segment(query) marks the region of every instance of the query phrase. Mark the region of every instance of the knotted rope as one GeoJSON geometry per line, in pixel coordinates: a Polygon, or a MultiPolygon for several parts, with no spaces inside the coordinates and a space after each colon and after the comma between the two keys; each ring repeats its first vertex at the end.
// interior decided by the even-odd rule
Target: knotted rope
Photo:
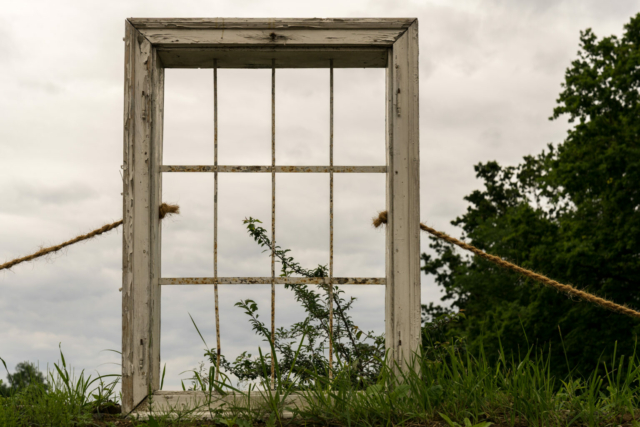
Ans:
{"type": "MultiPolygon", "coordinates": [[[[575,288],[569,285],[563,284],[542,275],[518,266],[493,255],[491,255],[475,247],[425,225],[426,224],[420,223],[420,228],[438,238],[472,252],[478,256],[507,269],[514,271],[566,294],[600,306],[604,308],[633,318],[640,319],[640,312],[634,310],[575,288]]],[[[383,224],[387,224],[388,217],[387,210],[379,213],[378,217],[373,218],[373,225],[377,228],[383,224]]]]}
{"type": "MultiPolygon", "coordinates": [[[[425,225],[420,222],[420,229],[429,233],[438,238],[458,246],[502,267],[516,272],[573,297],[595,304],[604,308],[633,318],[640,319],[640,312],[575,288],[572,286],[560,283],[545,276],[523,268],[504,260],[499,257],[489,254],[475,247],[425,225]]],[[[119,220],[113,223],[105,225],[86,234],[78,236],[61,244],[41,249],[33,254],[12,260],[0,265],[0,270],[8,269],[18,264],[32,260],[58,251],[73,244],[96,237],[122,225],[123,221],[119,220]]],[[[159,208],[159,218],[163,219],[168,215],[179,214],[179,206],[162,203],[159,208]]],[[[387,211],[383,211],[373,220],[373,224],[376,228],[388,222],[388,216],[387,211]]]]}
{"type": "MultiPolygon", "coordinates": [[[[35,259],[58,251],[66,247],[84,240],[90,239],[100,235],[116,228],[123,224],[123,219],[109,224],[105,225],[86,234],[78,236],[70,240],[57,245],[41,249],[33,254],[12,260],[0,265],[0,270],[8,269],[20,263],[30,261],[35,259]]],[[[179,214],[179,206],[162,203],[159,208],[159,218],[162,219],[168,215],[175,214],[179,214]]]]}

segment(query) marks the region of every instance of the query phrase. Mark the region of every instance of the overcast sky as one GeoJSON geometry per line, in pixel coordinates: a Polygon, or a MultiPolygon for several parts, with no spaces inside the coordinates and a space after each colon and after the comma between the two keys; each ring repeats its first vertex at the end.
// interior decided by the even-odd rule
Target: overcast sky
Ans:
{"type": "MultiPolygon", "coordinates": [[[[463,197],[479,186],[472,165],[491,160],[514,165],[525,155],[537,153],[548,144],[562,142],[568,126],[564,120],[548,122],[567,67],[577,54],[579,30],[590,27],[600,36],[621,33],[623,25],[640,7],[639,1],[452,1],[363,0],[318,2],[237,0],[201,1],[25,1],[4,3],[0,18],[0,263],[121,218],[124,19],[131,17],[417,17],[420,22],[421,219],[440,230],[460,235],[448,222],[467,209],[463,197]]],[[[73,247],[58,255],[0,272],[0,355],[12,369],[22,360],[38,361],[42,368],[58,360],[59,342],[69,363],[79,369],[118,372],[119,357],[103,349],[121,349],[121,235],[119,231],[73,247]]],[[[328,70],[277,70],[277,164],[328,164],[328,70]]],[[[270,70],[220,70],[219,75],[220,164],[270,164],[270,70]]],[[[164,177],[163,200],[180,204],[183,214],[163,222],[163,273],[164,277],[213,275],[212,174],[171,174],[164,177]]],[[[335,164],[384,165],[384,71],[380,69],[335,70],[335,164]]],[[[384,276],[384,233],[370,227],[370,218],[384,206],[384,175],[335,177],[335,276],[384,276]]],[[[270,175],[231,175],[220,176],[219,276],[269,276],[270,261],[244,232],[242,218],[259,217],[270,227],[270,175]]],[[[212,164],[212,70],[168,70],[166,74],[165,164],[212,164]]],[[[328,263],[328,175],[280,175],[277,180],[277,241],[307,267],[328,263]]],[[[162,362],[167,364],[166,388],[178,389],[182,371],[196,367],[204,349],[187,315],[192,314],[211,346],[215,344],[212,286],[162,288],[162,362]]],[[[269,289],[253,287],[220,287],[223,352],[232,358],[244,350],[255,351],[259,344],[241,311],[232,305],[243,297],[258,300],[264,317],[268,317],[269,289]]],[[[384,327],[384,292],[379,286],[346,291],[358,297],[354,317],[360,327],[381,332],[384,327]]],[[[284,327],[303,316],[287,291],[278,291],[277,324],[284,327]]],[[[438,301],[441,293],[429,278],[423,277],[422,302],[438,301]]]]}

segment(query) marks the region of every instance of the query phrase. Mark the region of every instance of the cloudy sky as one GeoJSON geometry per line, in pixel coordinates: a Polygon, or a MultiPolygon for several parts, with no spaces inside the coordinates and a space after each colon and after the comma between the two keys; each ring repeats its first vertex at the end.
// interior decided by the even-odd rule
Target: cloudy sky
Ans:
{"type": "MultiPolygon", "coordinates": [[[[328,0],[323,2],[238,0],[200,1],[45,1],[28,0],[4,4],[0,18],[0,263],[122,218],[121,192],[124,25],[126,17],[416,17],[420,19],[421,219],[437,228],[455,235],[461,234],[448,223],[467,208],[462,198],[478,186],[472,165],[493,159],[505,164],[517,164],[522,156],[539,152],[548,142],[562,142],[567,129],[566,121],[548,122],[567,66],[577,53],[579,31],[591,26],[598,35],[621,34],[623,24],[639,10],[639,1],[490,1],[328,0]]],[[[0,272],[0,355],[11,368],[24,359],[40,363],[42,368],[58,360],[59,343],[68,361],[77,368],[106,373],[118,371],[118,356],[104,350],[121,348],[121,233],[114,232],[48,258],[0,272]]],[[[328,70],[279,70],[277,74],[277,164],[328,164],[328,70]]],[[[219,75],[220,164],[270,164],[270,70],[220,70],[219,75]]],[[[172,174],[164,177],[163,200],[181,204],[182,214],[163,223],[163,276],[211,276],[213,265],[212,175],[172,174]]],[[[384,234],[370,227],[370,218],[384,206],[384,176],[340,176],[335,177],[335,276],[384,276],[384,234]]],[[[335,164],[384,165],[384,70],[335,70],[335,164]]],[[[165,164],[210,164],[212,160],[212,70],[169,70],[166,75],[165,164]]],[[[220,176],[219,276],[269,276],[270,261],[243,231],[242,219],[252,215],[270,224],[270,175],[231,175],[220,176]]],[[[306,266],[328,263],[328,175],[284,175],[277,178],[277,241],[306,266]]],[[[187,315],[191,313],[211,346],[214,342],[213,287],[163,287],[162,310],[162,361],[167,364],[166,388],[178,388],[182,371],[195,367],[202,358],[203,347],[187,315]]],[[[231,357],[260,345],[235,302],[248,297],[257,300],[268,317],[269,290],[252,287],[220,288],[223,352],[231,357]]],[[[354,317],[361,327],[379,332],[384,329],[382,288],[347,289],[347,294],[358,296],[354,317]]],[[[284,289],[278,293],[277,324],[283,327],[303,316],[284,289]]],[[[438,301],[440,293],[429,278],[423,277],[422,302],[438,301]]]]}

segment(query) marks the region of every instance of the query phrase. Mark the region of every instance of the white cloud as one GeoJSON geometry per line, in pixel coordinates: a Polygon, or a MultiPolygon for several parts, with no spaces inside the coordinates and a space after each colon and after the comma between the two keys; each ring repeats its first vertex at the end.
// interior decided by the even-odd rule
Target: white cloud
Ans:
{"type": "MultiPolygon", "coordinates": [[[[351,2],[249,1],[118,1],[108,2],[67,0],[54,3],[32,0],[6,4],[0,29],[0,261],[31,252],[40,244],[54,244],[121,217],[122,107],[124,18],[129,17],[263,16],[296,17],[416,16],[420,19],[421,63],[421,215],[430,225],[458,235],[448,222],[465,211],[463,196],[479,186],[471,166],[480,161],[495,160],[511,164],[565,137],[566,122],[548,122],[565,70],[577,51],[579,30],[592,26],[598,35],[618,34],[637,8],[635,2],[531,1],[527,2],[477,1],[441,2],[355,0],[351,2]]],[[[58,359],[58,342],[74,366],[91,370],[118,356],[100,350],[120,348],[120,234],[112,233],[42,260],[0,274],[0,354],[12,367],[23,360],[40,360],[41,366],[58,359]]],[[[220,70],[220,162],[266,164],[270,163],[269,72],[220,70]]],[[[383,77],[379,70],[336,70],[336,164],[376,164],[384,162],[383,77]]],[[[212,177],[165,177],[164,198],[180,203],[183,214],[164,223],[163,271],[172,275],[209,275],[212,269],[212,177]]],[[[327,73],[314,70],[298,74],[289,70],[278,74],[278,132],[282,159],[300,164],[327,161],[327,73]]],[[[366,223],[383,206],[384,190],[377,177],[337,177],[336,182],[336,273],[382,275],[384,235],[366,223]]],[[[167,75],[166,163],[208,163],[212,158],[211,70],[169,71],[167,75]]],[[[270,229],[270,177],[221,177],[220,204],[220,274],[269,275],[269,261],[245,233],[240,220],[246,216],[260,217],[270,229]]],[[[278,179],[278,237],[299,260],[310,266],[328,261],[328,197],[325,176],[278,179]]],[[[178,387],[178,374],[202,361],[202,347],[186,313],[192,314],[213,346],[213,290],[209,287],[164,289],[162,357],[168,364],[167,386],[178,387]]],[[[220,289],[223,347],[231,355],[260,344],[234,303],[241,298],[255,298],[267,311],[270,292],[246,286],[220,289]]],[[[355,317],[363,328],[381,330],[384,299],[382,289],[359,289],[355,317]]],[[[277,323],[284,325],[302,316],[289,294],[279,290],[277,323]]],[[[440,297],[430,278],[424,278],[423,302],[440,297]]],[[[99,370],[118,370],[104,365],[99,370]]]]}

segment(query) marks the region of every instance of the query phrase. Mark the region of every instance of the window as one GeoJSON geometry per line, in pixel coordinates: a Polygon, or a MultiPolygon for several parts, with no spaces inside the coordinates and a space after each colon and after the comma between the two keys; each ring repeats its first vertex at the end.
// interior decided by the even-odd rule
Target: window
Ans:
{"type": "Polygon", "coordinates": [[[159,392],[160,362],[160,294],[162,286],[188,284],[212,285],[216,290],[216,326],[225,321],[217,316],[217,286],[240,284],[271,285],[273,311],[277,285],[288,283],[324,283],[331,295],[334,284],[385,285],[386,344],[392,359],[399,362],[418,348],[420,339],[419,186],[418,39],[417,19],[128,19],[126,23],[125,54],[124,188],[123,197],[124,220],[123,243],[123,330],[122,369],[123,411],[127,413],[137,407],[151,392],[155,401],[182,402],[188,397],[177,392],[159,392]],[[271,241],[276,242],[275,215],[277,178],[280,174],[315,173],[329,174],[330,207],[330,251],[329,278],[284,278],[276,276],[273,250],[269,277],[218,277],[217,270],[217,205],[218,173],[262,173],[271,175],[271,241]],[[173,172],[214,173],[214,269],[212,277],[163,278],[160,274],[160,251],[161,233],[157,207],[161,202],[162,175],[173,172]],[[389,221],[386,233],[386,277],[333,277],[333,209],[334,175],[345,173],[385,173],[389,221]],[[277,111],[275,93],[278,70],[284,68],[326,68],[330,77],[329,166],[297,166],[277,164],[275,123],[277,111]],[[363,67],[386,68],[386,165],[336,166],[333,161],[333,69],[338,68],[358,68],[363,67]],[[218,163],[218,138],[217,71],[223,68],[265,68],[271,70],[271,165],[231,165],[218,163]],[[166,165],[162,164],[164,68],[211,68],[214,82],[214,155],[212,165],[166,165]]]}

